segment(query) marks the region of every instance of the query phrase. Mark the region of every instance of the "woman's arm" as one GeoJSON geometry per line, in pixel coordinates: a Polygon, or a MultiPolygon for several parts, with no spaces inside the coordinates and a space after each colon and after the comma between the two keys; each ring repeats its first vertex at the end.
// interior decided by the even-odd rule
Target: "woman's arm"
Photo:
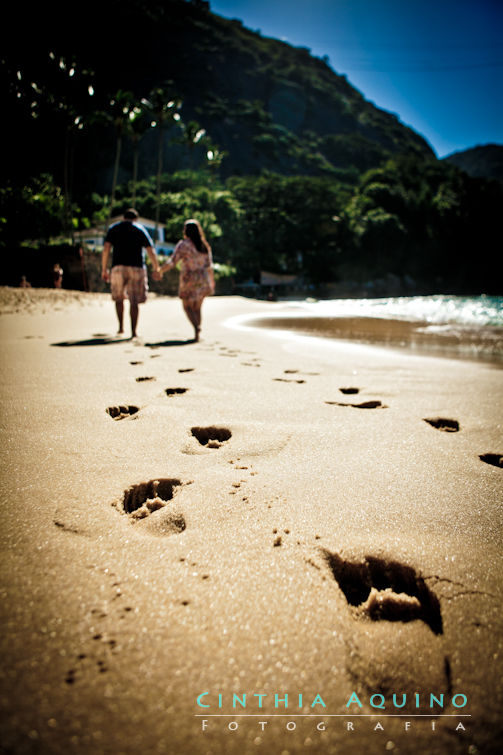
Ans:
{"type": "Polygon", "coordinates": [[[171,269],[174,265],[173,258],[172,260],[173,254],[160,268],[159,272],[162,274],[167,271],[171,269]]]}
{"type": "Polygon", "coordinates": [[[162,266],[161,265],[160,272],[162,273],[173,268],[183,257],[183,251],[182,247],[183,241],[179,241],[176,245],[174,251],[162,266]]]}

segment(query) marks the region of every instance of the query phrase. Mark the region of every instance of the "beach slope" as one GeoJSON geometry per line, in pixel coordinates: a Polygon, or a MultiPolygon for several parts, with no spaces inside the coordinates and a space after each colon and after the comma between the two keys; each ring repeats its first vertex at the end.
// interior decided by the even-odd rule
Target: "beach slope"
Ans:
{"type": "Polygon", "coordinates": [[[231,328],[228,321],[242,315],[264,317],[282,305],[233,297],[210,298],[203,306],[203,340],[195,345],[178,299],[153,297],[140,309],[139,342],[115,337],[115,315],[110,297],[70,291],[1,291],[2,565],[1,752],[10,753],[146,754],[261,753],[494,753],[502,745],[502,493],[503,413],[501,369],[493,365],[429,357],[334,341],[287,337],[280,332],[231,328]]]}

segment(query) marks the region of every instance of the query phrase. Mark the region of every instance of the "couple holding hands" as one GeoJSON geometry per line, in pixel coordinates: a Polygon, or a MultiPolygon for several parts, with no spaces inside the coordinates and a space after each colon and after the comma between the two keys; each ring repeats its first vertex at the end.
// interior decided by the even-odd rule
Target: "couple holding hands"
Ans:
{"type": "Polygon", "coordinates": [[[107,233],[102,255],[102,278],[111,284],[111,294],[116,306],[116,310],[119,323],[119,333],[123,333],[124,299],[129,298],[132,338],[136,338],[136,330],[138,318],[138,305],[146,301],[148,289],[148,281],[143,252],[144,247],[153,265],[153,280],[161,280],[163,273],[180,263],[179,295],[185,312],[194,329],[194,341],[198,341],[201,327],[201,306],[204,298],[214,293],[215,286],[214,281],[211,248],[206,239],[200,223],[194,219],[187,220],[184,225],[183,239],[176,244],[173,255],[160,267],[151,238],[143,226],[138,223],[138,213],[132,208],[125,212],[122,221],[111,226],[107,233]],[[108,270],[108,259],[113,249],[111,271],[108,270]]]}

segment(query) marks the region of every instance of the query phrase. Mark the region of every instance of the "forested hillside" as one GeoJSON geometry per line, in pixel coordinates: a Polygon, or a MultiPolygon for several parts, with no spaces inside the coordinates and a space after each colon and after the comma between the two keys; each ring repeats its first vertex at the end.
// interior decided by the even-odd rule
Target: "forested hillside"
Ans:
{"type": "MultiPolygon", "coordinates": [[[[400,153],[432,158],[433,153],[423,138],[399,122],[398,117],[375,107],[346,80],[331,69],[327,61],[312,56],[306,48],[297,48],[245,28],[240,21],[224,19],[210,12],[206,3],[177,0],[138,2],[103,2],[93,14],[92,5],[50,13],[51,3],[33,9],[31,17],[19,19],[19,27],[24,29],[22,45],[15,44],[9,58],[10,90],[17,113],[15,130],[29,113],[37,116],[27,130],[25,148],[33,163],[43,169],[51,166],[51,153],[61,139],[69,97],[73,97],[72,109],[84,125],[79,139],[76,168],[87,182],[99,190],[106,190],[107,169],[112,169],[108,144],[113,137],[113,123],[100,122],[95,116],[97,111],[106,111],[118,93],[131,95],[122,103],[131,109],[160,88],[167,100],[181,100],[180,112],[185,122],[196,120],[226,157],[222,164],[222,175],[259,174],[264,168],[285,174],[336,175],[338,170],[360,171],[378,164],[383,158],[400,153]],[[41,134],[49,150],[39,151],[41,134]],[[55,23],[58,17],[68,19],[65,27],[55,23]],[[88,96],[88,86],[94,88],[92,97],[88,96]]],[[[156,140],[154,133],[146,133],[141,145],[140,178],[155,172],[156,140]]],[[[181,149],[167,143],[173,167],[187,167],[187,158],[181,149]]],[[[131,177],[130,145],[125,145],[125,154],[120,166],[122,179],[131,177]]]]}
{"type": "Polygon", "coordinates": [[[109,220],[130,205],[167,226],[168,238],[176,239],[187,215],[197,216],[208,230],[217,260],[236,269],[235,280],[258,279],[261,270],[295,273],[305,285],[335,282],[345,291],[361,293],[409,293],[439,291],[498,292],[501,268],[501,227],[496,221],[503,196],[500,182],[471,177],[448,162],[438,161],[426,141],[392,114],[377,108],[331,67],[328,60],[246,28],[241,21],[219,18],[202,0],[94,0],[78,5],[49,1],[29,9],[21,4],[7,6],[2,31],[2,72],[6,111],[1,195],[0,244],[11,263],[10,283],[24,265],[22,247],[64,240],[77,244],[80,230],[109,220]]]}
{"type": "Polygon", "coordinates": [[[444,158],[447,162],[458,167],[473,177],[479,177],[498,180],[503,182],[503,145],[492,144],[488,144],[474,147],[470,149],[454,153],[444,158]]]}

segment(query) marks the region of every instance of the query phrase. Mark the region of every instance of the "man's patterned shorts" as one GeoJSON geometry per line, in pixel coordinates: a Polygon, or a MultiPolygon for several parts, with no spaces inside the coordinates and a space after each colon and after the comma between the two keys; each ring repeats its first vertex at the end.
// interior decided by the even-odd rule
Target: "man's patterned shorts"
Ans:
{"type": "Polygon", "coordinates": [[[143,303],[147,300],[148,286],[147,268],[131,267],[133,266],[116,265],[111,270],[111,296],[114,301],[120,301],[128,298],[132,304],[137,304],[143,303]]]}

